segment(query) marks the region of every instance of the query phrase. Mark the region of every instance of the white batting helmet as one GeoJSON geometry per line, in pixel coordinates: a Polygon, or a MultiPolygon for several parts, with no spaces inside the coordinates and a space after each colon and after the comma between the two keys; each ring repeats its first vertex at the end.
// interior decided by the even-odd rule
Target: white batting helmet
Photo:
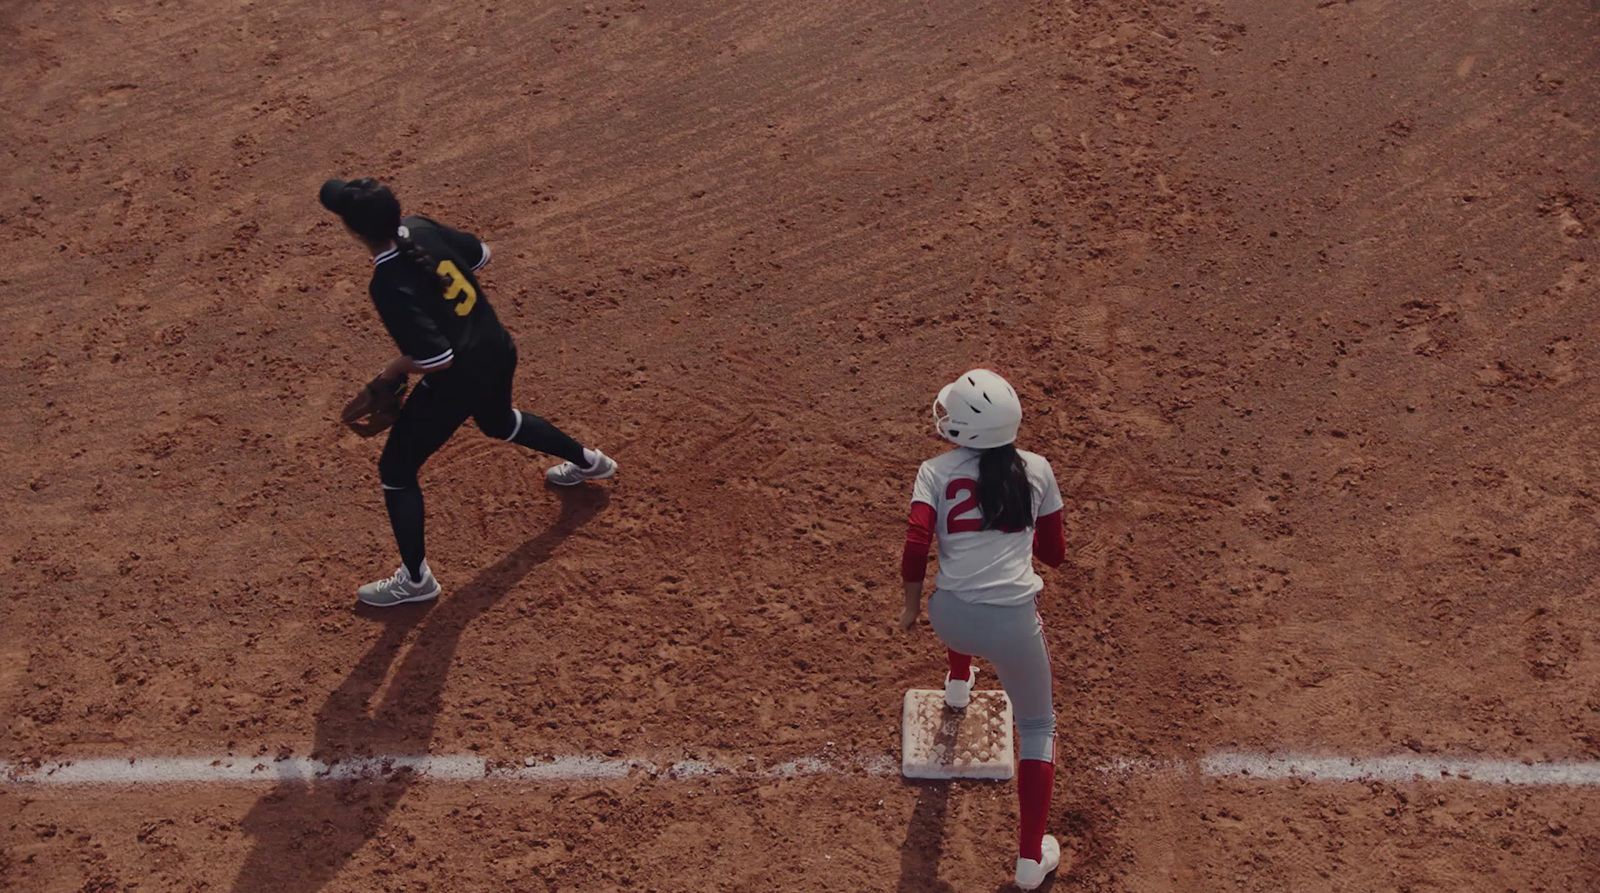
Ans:
{"type": "Polygon", "coordinates": [[[974,369],[964,374],[940,391],[933,408],[936,429],[942,437],[960,446],[984,449],[1006,445],[1015,441],[1022,418],[1022,407],[1014,388],[999,375],[986,369],[974,369]]]}

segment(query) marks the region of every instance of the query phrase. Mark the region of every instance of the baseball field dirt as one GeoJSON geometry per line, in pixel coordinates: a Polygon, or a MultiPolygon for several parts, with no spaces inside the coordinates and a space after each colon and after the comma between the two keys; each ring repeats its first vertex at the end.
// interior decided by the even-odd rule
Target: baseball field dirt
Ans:
{"type": "Polygon", "coordinates": [[[1217,752],[1581,764],[1600,759],[1600,375],[1600,7],[1590,0],[1121,0],[922,2],[353,2],[0,2],[0,322],[4,591],[0,606],[0,886],[9,891],[989,891],[1009,889],[1018,809],[1010,783],[914,783],[870,769],[897,757],[903,692],[940,684],[944,655],[930,629],[899,635],[899,553],[916,464],[941,450],[927,412],[938,387],[974,365],[1007,375],[1027,409],[1020,445],[1053,461],[1066,501],[1068,558],[1040,596],[1055,673],[1060,767],[1050,826],[1066,850],[1055,891],[1570,891],[1600,889],[1600,788],[1471,779],[1322,781],[1208,773],[1196,768],[1217,752]],[[315,198],[327,176],[381,177],[408,207],[478,233],[495,249],[482,284],[521,349],[516,400],[618,459],[617,480],[558,495],[542,483],[547,460],[465,429],[423,469],[437,604],[358,612],[353,592],[397,563],[374,467],[380,446],[337,425],[339,408],[393,353],[367,295],[368,260],[315,198]],[[479,756],[495,766],[568,756],[640,763],[625,776],[564,781],[450,781],[399,770],[371,780],[58,786],[23,780],[64,761],[182,758],[339,761],[418,754],[479,756]],[[829,769],[789,777],[766,770],[798,761],[829,769]]]}

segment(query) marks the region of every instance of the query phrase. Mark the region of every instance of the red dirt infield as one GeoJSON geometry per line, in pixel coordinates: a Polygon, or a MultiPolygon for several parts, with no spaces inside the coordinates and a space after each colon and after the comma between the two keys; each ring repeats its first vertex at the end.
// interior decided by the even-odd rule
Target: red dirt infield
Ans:
{"type": "MultiPolygon", "coordinates": [[[[6,595],[0,622],[0,761],[149,756],[583,755],[757,764],[898,754],[900,696],[940,680],[942,652],[930,631],[898,635],[898,556],[916,463],[938,451],[927,409],[939,386],[972,365],[1001,371],[1025,399],[1024,445],[1053,461],[1067,502],[1069,556],[1040,599],[1055,663],[1060,772],[1050,824],[1068,852],[1054,890],[1148,891],[1587,890],[1600,887],[1600,804],[1590,789],[1453,783],[1314,783],[1215,778],[1161,768],[1218,751],[1600,759],[1600,463],[1600,347],[1600,8],[1585,0],[1254,0],[1166,2],[399,4],[10,2],[0,3],[4,263],[0,284],[6,595]],[[559,495],[542,485],[543,460],[466,428],[424,468],[430,558],[446,593],[434,606],[357,612],[353,590],[397,563],[374,470],[379,446],[337,426],[338,408],[392,353],[366,294],[367,260],[315,198],[324,177],[360,175],[389,181],[407,207],[480,234],[495,250],[482,283],[521,351],[516,400],[619,460],[617,481],[559,495]]],[[[440,783],[401,775],[384,782],[64,789],[0,784],[0,888],[21,891],[988,891],[1008,888],[1017,811],[1010,784],[916,784],[881,776],[653,778],[547,784],[440,783]]]]}

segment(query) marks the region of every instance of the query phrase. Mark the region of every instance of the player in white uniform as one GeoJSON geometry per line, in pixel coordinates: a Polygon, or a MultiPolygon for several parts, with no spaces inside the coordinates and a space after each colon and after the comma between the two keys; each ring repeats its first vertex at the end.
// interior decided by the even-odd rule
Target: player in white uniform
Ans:
{"type": "Polygon", "coordinates": [[[941,390],[934,405],[936,430],[958,448],[922,463],[914,486],[909,529],[902,560],[905,603],[899,626],[909,632],[920,618],[929,542],[937,536],[939,569],[929,604],[930,623],[947,647],[949,666],[944,695],[950,709],[966,708],[977,676],[970,660],[974,654],[991,662],[1013,706],[1022,751],[1017,773],[1021,820],[1015,882],[1023,891],[1037,888],[1060,863],[1059,842],[1044,832],[1053,787],[1055,722],[1050,665],[1035,601],[1044,584],[1033,568],[1034,557],[1055,568],[1066,557],[1061,494],[1048,460],[1013,446],[1023,413],[1015,390],[998,374],[982,369],[969,371],[941,390]]]}

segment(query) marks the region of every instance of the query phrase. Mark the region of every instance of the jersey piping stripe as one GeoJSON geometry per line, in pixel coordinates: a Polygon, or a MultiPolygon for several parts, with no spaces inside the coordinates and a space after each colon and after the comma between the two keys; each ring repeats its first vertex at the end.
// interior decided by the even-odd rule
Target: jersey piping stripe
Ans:
{"type": "Polygon", "coordinates": [[[449,349],[434,357],[424,360],[419,360],[415,361],[418,367],[425,370],[429,370],[448,363],[453,360],[453,349],[449,349]]]}
{"type": "Polygon", "coordinates": [[[490,247],[485,243],[480,243],[482,250],[482,256],[479,262],[471,268],[474,271],[481,269],[491,261],[491,254],[490,247]]]}
{"type": "Polygon", "coordinates": [[[392,247],[373,257],[373,265],[376,266],[384,262],[392,259],[398,256],[399,252],[397,247],[392,247]]]}

